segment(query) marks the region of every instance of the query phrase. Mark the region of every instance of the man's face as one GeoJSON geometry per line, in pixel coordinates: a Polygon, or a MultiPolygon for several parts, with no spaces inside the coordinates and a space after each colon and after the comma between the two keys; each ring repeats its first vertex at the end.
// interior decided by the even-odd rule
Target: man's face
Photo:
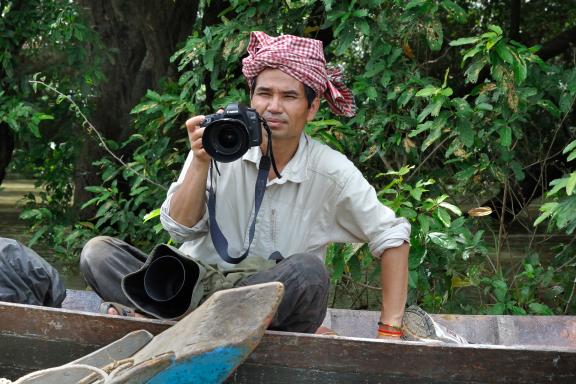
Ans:
{"type": "Polygon", "coordinates": [[[277,69],[266,69],[260,73],[256,79],[253,95],[251,101],[251,105],[262,117],[266,119],[272,132],[272,136],[274,140],[287,140],[298,141],[301,134],[307,121],[311,121],[314,117],[319,107],[319,101],[317,97],[309,108],[306,98],[303,83],[277,69]]]}

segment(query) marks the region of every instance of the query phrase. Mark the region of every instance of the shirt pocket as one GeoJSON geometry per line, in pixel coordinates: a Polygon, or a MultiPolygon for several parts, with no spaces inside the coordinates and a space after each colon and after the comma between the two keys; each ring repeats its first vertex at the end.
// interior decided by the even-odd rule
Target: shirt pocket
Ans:
{"type": "Polygon", "coordinates": [[[269,235],[274,251],[278,251],[285,257],[296,252],[301,252],[304,245],[308,242],[307,234],[310,230],[309,220],[305,218],[310,215],[304,211],[301,206],[297,206],[278,201],[275,201],[270,211],[270,226],[269,235]]]}

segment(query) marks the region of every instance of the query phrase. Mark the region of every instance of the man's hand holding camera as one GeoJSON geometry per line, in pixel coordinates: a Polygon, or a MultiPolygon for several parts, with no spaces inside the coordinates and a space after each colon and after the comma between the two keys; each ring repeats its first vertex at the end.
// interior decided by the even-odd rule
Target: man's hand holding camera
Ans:
{"type": "Polygon", "coordinates": [[[205,119],[204,115],[199,115],[191,118],[186,121],[186,126],[189,140],[193,156],[192,162],[188,170],[182,183],[183,187],[176,191],[170,203],[170,214],[173,219],[180,224],[189,227],[193,226],[203,217],[205,206],[205,194],[206,182],[210,166],[211,158],[209,154],[205,151],[202,141],[205,128],[200,126],[205,119]]]}
{"type": "Polygon", "coordinates": [[[204,150],[204,146],[202,144],[202,137],[205,128],[199,125],[204,121],[204,115],[199,115],[191,118],[186,121],[186,128],[188,131],[188,139],[190,142],[190,147],[194,155],[194,165],[204,164],[207,168],[210,163],[210,155],[204,150]]]}
{"type": "Polygon", "coordinates": [[[202,138],[205,128],[200,126],[205,119],[205,115],[199,115],[191,118],[186,121],[186,126],[191,149],[193,151],[194,159],[194,166],[202,166],[208,168],[211,158],[206,152],[203,147],[202,138]]]}

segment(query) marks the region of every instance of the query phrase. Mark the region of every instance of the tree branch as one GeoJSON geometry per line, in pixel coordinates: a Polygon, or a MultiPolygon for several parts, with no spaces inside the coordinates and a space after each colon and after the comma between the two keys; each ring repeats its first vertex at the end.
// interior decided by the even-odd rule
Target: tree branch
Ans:
{"type": "Polygon", "coordinates": [[[166,187],[150,179],[143,174],[134,169],[130,165],[126,163],[108,147],[103,136],[88,119],[86,115],[81,110],[74,100],[69,96],[64,94],[52,86],[41,81],[31,80],[30,84],[37,84],[43,86],[52,91],[69,102],[72,106],[75,112],[80,116],[83,121],[82,126],[88,129],[89,132],[94,132],[98,139],[99,143],[106,151],[111,156],[124,167],[144,180],[164,190],[168,190],[166,187]]]}
{"type": "Polygon", "coordinates": [[[562,53],[569,48],[572,44],[576,44],[576,25],[555,36],[555,37],[543,44],[542,48],[537,53],[542,60],[547,60],[558,55],[562,53]]]}

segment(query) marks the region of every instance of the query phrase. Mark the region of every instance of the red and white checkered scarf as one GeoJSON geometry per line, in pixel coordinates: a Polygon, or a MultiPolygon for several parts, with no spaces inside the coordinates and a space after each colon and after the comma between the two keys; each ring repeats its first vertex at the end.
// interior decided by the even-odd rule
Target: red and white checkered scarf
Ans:
{"type": "Polygon", "coordinates": [[[263,32],[252,32],[250,38],[248,49],[249,56],[243,59],[243,66],[242,71],[251,86],[251,80],[266,68],[273,68],[278,69],[307,85],[319,95],[323,95],[334,114],[350,117],[354,116],[356,109],[353,95],[344,84],[341,71],[336,68],[326,68],[326,63],[323,52],[323,43],[318,40],[288,35],[284,35],[277,37],[272,37],[263,32]]]}

